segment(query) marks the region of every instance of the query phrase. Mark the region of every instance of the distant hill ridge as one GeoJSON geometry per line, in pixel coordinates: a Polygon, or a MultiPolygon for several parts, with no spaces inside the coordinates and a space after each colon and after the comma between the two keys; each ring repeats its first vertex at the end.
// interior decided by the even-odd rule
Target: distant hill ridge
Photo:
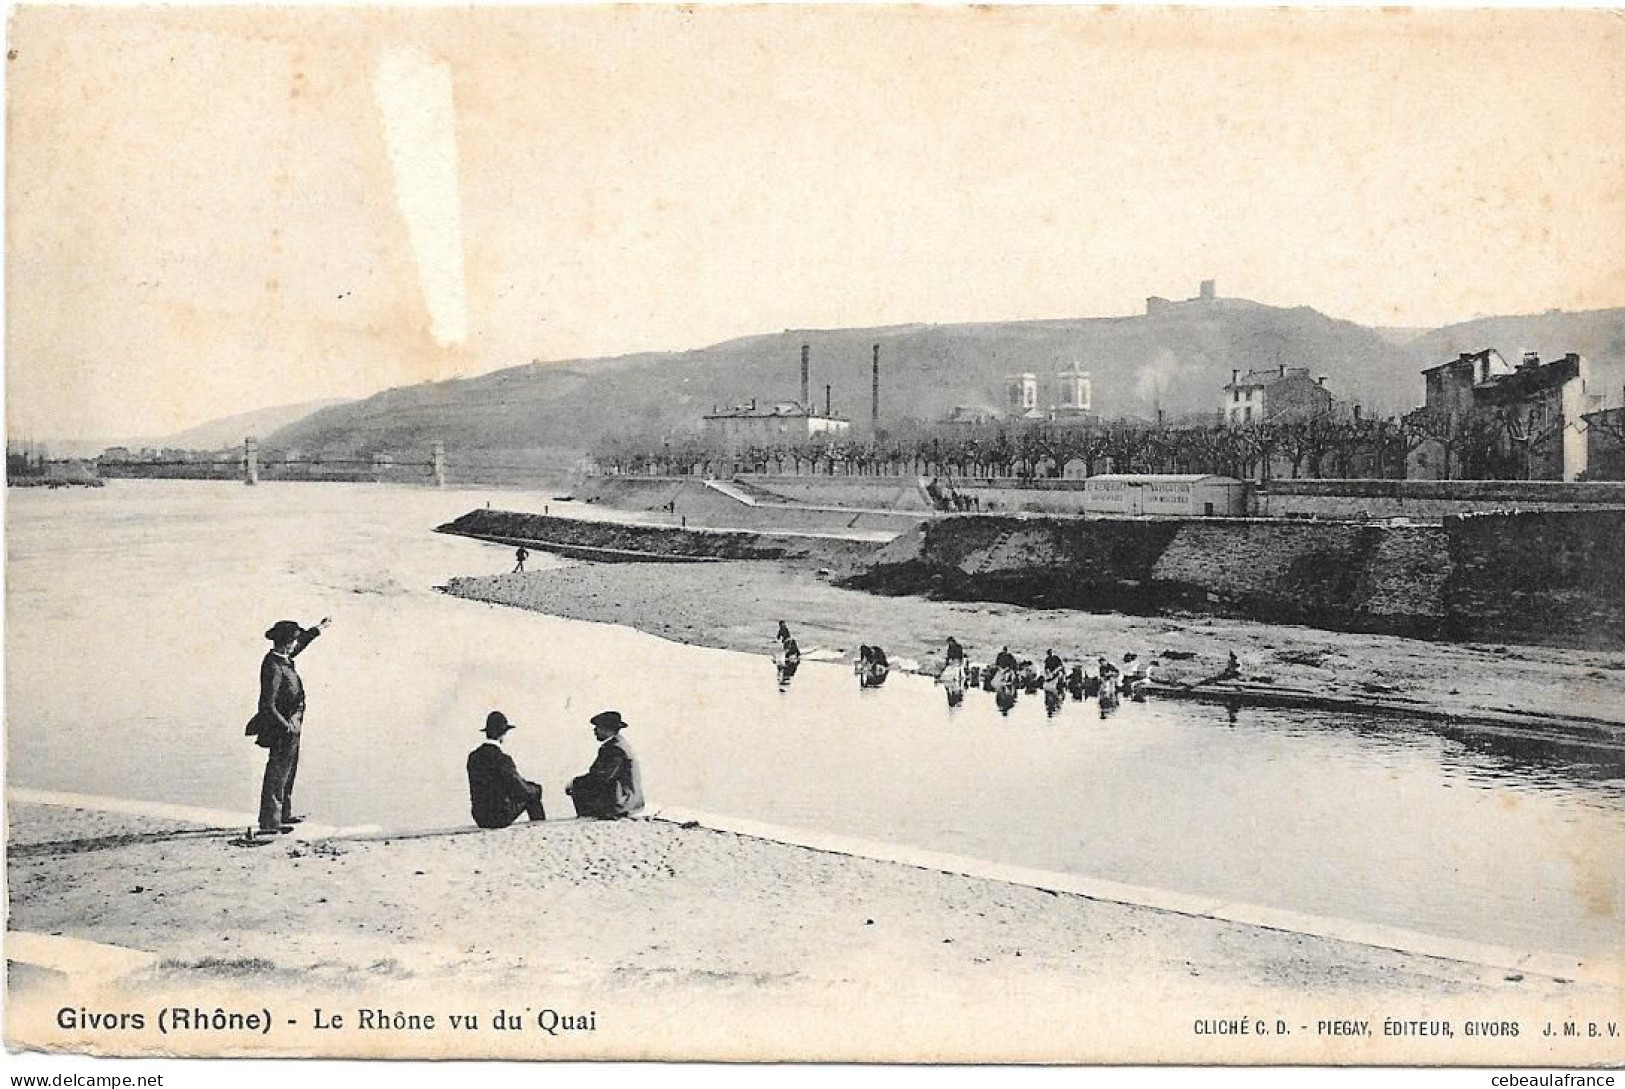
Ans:
{"type": "Polygon", "coordinates": [[[247,436],[273,433],[324,408],[350,403],[346,398],[332,398],[315,401],[270,407],[217,419],[165,437],[143,441],[142,445],[197,450],[221,449],[239,443],[247,436]]]}
{"type": "Polygon", "coordinates": [[[611,430],[658,434],[695,428],[716,405],[798,399],[800,346],[810,345],[811,401],[822,409],[829,384],[832,408],[866,432],[869,421],[871,345],[880,344],[882,425],[902,418],[937,419],[961,404],[1002,404],[1005,374],[1036,371],[1042,379],[1077,362],[1092,376],[1094,410],[1109,418],[1217,413],[1231,371],[1307,365],[1338,396],[1380,415],[1407,410],[1422,403],[1421,369],[1459,353],[1493,345],[1508,354],[1529,349],[1548,359],[1573,350],[1590,358],[1597,382],[1617,405],[1625,363],[1625,309],[1480,318],[1429,331],[1377,329],[1326,316],[1309,307],[1282,308],[1224,297],[1168,303],[1146,315],[793,331],[735,338],[706,348],[521,365],[478,376],[386,390],[371,397],[322,409],[267,436],[267,445],[316,455],[416,449],[443,440],[454,459],[498,461],[515,455],[566,458],[587,449],[611,430]]]}

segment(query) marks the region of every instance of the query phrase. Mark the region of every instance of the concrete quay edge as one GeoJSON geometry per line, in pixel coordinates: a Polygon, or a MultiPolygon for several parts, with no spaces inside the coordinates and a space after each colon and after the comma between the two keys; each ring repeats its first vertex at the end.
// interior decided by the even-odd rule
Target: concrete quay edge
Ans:
{"type": "MultiPolygon", "coordinates": [[[[255,826],[258,816],[248,812],[181,805],[134,799],[7,786],[6,802],[89,810],[185,823],[227,831],[255,826]]],[[[317,840],[348,837],[377,831],[377,825],[343,827],[309,822],[294,825],[296,831],[276,838],[291,840],[317,840]]]]}
{"type": "Polygon", "coordinates": [[[834,833],[824,833],[675,807],[662,807],[645,814],[651,819],[699,827],[803,848],[1083,897],[1088,899],[1374,947],[1417,956],[1467,963],[1489,968],[1618,987],[1625,984],[1625,963],[1586,960],[1572,954],[1517,949],[1413,931],[1383,924],[1323,916],[1203,895],[1131,885],[1097,878],[995,862],[834,833]]]}
{"type": "MultiPolygon", "coordinates": [[[[1207,895],[1132,885],[1099,878],[997,862],[836,833],[826,833],[678,807],[650,807],[641,818],[695,827],[812,850],[1082,897],[1086,899],[1369,946],[1403,953],[1558,979],[1625,987],[1625,963],[1582,959],[1572,954],[1497,946],[1375,923],[1310,914],[1207,895]]],[[[135,815],[230,829],[253,821],[244,813],[111,797],[9,787],[7,801],[135,815]]],[[[285,840],[394,841],[490,832],[470,825],[420,829],[387,830],[375,825],[342,827],[306,823],[285,840]]],[[[520,822],[507,831],[574,822],[570,819],[540,822],[520,822]]]]}

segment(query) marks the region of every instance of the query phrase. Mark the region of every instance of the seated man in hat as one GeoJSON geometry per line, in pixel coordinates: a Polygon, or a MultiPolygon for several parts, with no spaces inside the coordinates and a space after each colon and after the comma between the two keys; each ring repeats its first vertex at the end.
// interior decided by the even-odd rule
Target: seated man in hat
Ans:
{"type": "Polygon", "coordinates": [[[617,711],[609,710],[590,718],[595,738],[601,743],[597,756],[586,774],[574,779],[566,791],[572,798],[578,816],[611,819],[628,816],[641,810],[644,805],[640,769],[632,752],[620,735],[628,725],[617,711]]]}
{"type": "Polygon", "coordinates": [[[522,811],[533,821],[545,820],[541,786],[521,777],[512,758],[501,749],[501,742],[506,733],[515,727],[501,711],[492,711],[487,717],[484,732],[488,740],[470,753],[467,765],[472,814],[476,824],[483,828],[503,828],[513,823],[522,811]]]}

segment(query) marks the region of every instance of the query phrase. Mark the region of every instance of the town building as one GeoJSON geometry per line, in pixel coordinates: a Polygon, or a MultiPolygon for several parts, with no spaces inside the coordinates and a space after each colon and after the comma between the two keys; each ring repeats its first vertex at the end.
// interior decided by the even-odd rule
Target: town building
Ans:
{"type": "Polygon", "coordinates": [[[1313,379],[1307,367],[1289,367],[1283,364],[1272,370],[1250,370],[1244,374],[1238,369],[1232,369],[1232,381],[1223,387],[1226,395],[1222,409],[1225,423],[1233,427],[1268,422],[1300,422],[1325,416],[1331,411],[1333,398],[1325,387],[1326,375],[1313,379]]]}
{"type": "Polygon", "coordinates": [[[1457,358],[1422,370],[1425,386],[1425,405],[1428,410],[1448,414],[1464,413],[1475,409],[1474,387],[1500,377],[1512,374],[1514,370],[1496,349],[1490,348],[1474,353],[1461,353],[1457,358]]]}
{"type": "Polygon", "coordinates": [[[1054,395],[1049,406],[1049,418],[1058,421],[1080,421],[1093,418],[1092,405],[1092,384],[1089,372],[1081,370],[1078,362],[1073,362],[1069,369],[1053,375],[1054,395]]]}
{"type": "Polygon", "coordinates": [[[957,405],[939,421],[944,424],[966,426],[983,426],[998,422],[1002,416],[997,409],[984,405],[957,405]]]}
{"type": "Polygon", "coordinates": [[[1148,515],[1189,516],[1244,516],[1247,510],[1247,483],[1234,478],[1207,474],[1101,474],[1087,478],[1084,485],[1084,512],[1090,513],[1135,516],[1148,515]]]}
{"type": "Polygon", "coordinates": [[[1039,385],[1037,373],[1023,372],[1005,375],[1005,414],[1007,418],[1031,420],[1043,419],[1043,414],[1039,407],[1039,385]]]}
{"type": "Polygon", "coordinates": [[[1583,418],[1587,448],[1586,480],[1625,481],[1625,407],[1616,407],[1585,414],[1583,418]]]}
{"type": "Polygon", "coordinates": [[[1090,373],[1081,369],[1075,360],[1067,370],[1053,374],[1047,382],[1041,382],[1037,372],[1019,372],[1006,375],[1003,418],[1022,421],[1063,421],[1078,422],[1095,418],[1092,409],[1092,383],[1090,373]]]}
{"type": "Polygon", "coordinates": [[[819,414],[800,402],[777,402],[758,407],[754,399],[747,405],[735,406],[703,417],[705,432],[732,454],[751,446],[793,444],[816,438],[830,438],[850,431],[850,420],[829,413],[819,414]]]}
{"type": "MultiPolygon", "coordinates": [[[[1543,363],[1536,352],[1525,352],[1520,362],[1512,367],[1494,348],[1466,354],[1424,370],[1425,411],[1445,433],[1467,432],[1464,420],[1476,423],[1486,449],[1478,454],[1484,470],[1512,478],[1574,481],[1587,471],[1589,458],[1586,415],[1601,408],[1601,398],[1590,389],[1589,361],[1574,353],[1543,363]]],[[[1452,467],[1443,438],[1429,438],[1418,444],[1408,460],[1408,473],[1415,478],[1438,478],[1452,467]]]]}

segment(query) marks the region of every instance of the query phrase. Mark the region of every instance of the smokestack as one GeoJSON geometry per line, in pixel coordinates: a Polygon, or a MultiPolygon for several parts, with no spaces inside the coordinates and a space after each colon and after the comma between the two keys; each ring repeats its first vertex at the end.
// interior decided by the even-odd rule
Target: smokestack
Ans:
{"type": "Polygon", "coordinates": [[[809,374],[809,347],[806,343],[801,348],[801,369],[800,400],[802,405],[810,410],[811,406],[810,399],[809,374]]]}
{"type": "Polygon", "coordinates": [[[1286,373],[1286,365],[1283,363],[1278,363],[1278,377],[1285,377],[1286,373]]]}
{"type": "Polygon", "coordinates": [[[826,394],[825,413],[825,418],[832,418],[831,399],[831,385],[826,384],[825,390],[826,394]]]}
{"type": "Polygon", "coordinates": [[[880,365],[879,361],[880,345],[874,344],[872,351],[872,384],[871,427],[872,433],[878,433],[880,412],[880,365]]]}
{"type": "Polygon", "coordinates": [[[1239,384],[1239,369],[1232,369],[1232,385],[1239,384]]]}

